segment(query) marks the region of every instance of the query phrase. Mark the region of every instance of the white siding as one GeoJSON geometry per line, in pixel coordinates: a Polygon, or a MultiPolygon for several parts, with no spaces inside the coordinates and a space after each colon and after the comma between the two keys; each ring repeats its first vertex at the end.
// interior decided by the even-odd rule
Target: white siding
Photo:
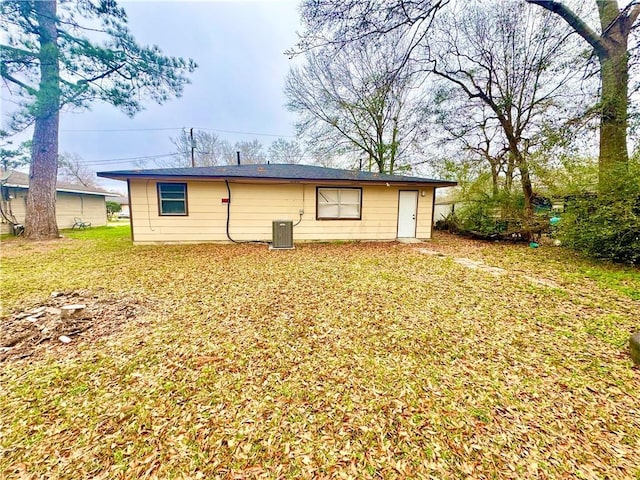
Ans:
{"type": "Polygon", "coordinates": [[[434,223],[440,220],[444,220],[453,210],[454,204],[436,204],[434,212],[434,223]]]}
{"type": "Polygon", "coordinates": [[[59,228],[72,228],[76,217],[86,222],[91,222],[91,226],[102,226],[107,224],[105,197],[93,195],[89,195],[61,192],[57,192],[56,215],[59,228]]]}
{"type": "MultiPolygon", "coordinates": [[[[56,197],[56,216],[58,227],[62,229],[72,227],[74,222],[74,218],[80,218],[84,221],[91,222],[92,226],[103,226],[107,224],[105,196],[63,192],[57,192],[56,197]]],[[[10,201],[10,209],[18,222],[24,224],[26,212],[26,202],[27,190],[10,188],[11,194],[15,197],[10,201]]],[[[10,226],[3,218],[2,227],[2,233],[6,233],[10,232],[10,226]]],[[[9,205],[3,204],[3,209],[8,207],[9,205]]]]}

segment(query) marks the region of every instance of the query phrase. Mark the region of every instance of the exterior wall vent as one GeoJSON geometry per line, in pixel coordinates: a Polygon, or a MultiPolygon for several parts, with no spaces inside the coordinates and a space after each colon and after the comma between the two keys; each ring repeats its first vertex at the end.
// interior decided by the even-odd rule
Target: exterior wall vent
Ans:
{"type": "Polygon", "coordinates": [[[272,242],[271,249],[294,249],[293,240],[293,222],[289,220],[277,220],[272,222],[272,242]]]}

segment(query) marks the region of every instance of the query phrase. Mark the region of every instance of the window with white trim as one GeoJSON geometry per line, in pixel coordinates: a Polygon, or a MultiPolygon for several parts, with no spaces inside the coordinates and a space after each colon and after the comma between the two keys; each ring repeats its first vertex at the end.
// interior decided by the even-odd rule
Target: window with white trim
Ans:
{"type": "Polygon", "coordinates": [[[158,197],[158,206],[160,215],[173,215],[177,216],[184,215],[188,215],[187,206],[187,187],[186,183],[157,183],[158,197]]]}
{"type": "Polygon", "coordinates": [[[334,219],[341,219],[361,220],[362,188],[337,188],[317,187],[317,219],[321,220],[334,219]]]}

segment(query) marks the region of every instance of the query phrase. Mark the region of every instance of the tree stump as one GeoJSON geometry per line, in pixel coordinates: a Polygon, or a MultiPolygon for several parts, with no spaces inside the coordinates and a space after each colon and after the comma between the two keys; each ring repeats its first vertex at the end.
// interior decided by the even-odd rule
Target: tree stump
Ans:
{"type": "Polygon", "coordinates": [[[632,335],[629,340],[630,348],[630,354],[633,361],[636,365],[640,365],[640,331],[632,335]]]}

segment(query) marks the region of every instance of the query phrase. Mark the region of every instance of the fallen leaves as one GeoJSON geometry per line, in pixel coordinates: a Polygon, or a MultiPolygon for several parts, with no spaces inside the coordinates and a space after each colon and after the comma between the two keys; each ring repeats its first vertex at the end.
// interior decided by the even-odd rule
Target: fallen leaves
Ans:
{"type": "MultiPolygon", "coordinates": [[[[135,247],[119,242],[117,255],[105,255],[106,244],[86,239],[38,253],[3,260],[3,282],[12,311],[19,312],[47,302],[51,291],[85,291],[83,298],[144,299],[144,309],[136,311],[134,325],[93,342],[81,338],[29,358],[0,364],[0,477],[95,478],[523,478],[634,478],[640,464],[640,378],[620,343],[622,332],[638,327],[634,300],[594,278],[576,280],[570,271],[587,267],[574,257],[563,271],[536,252],[514,246],[469,243],[437,239],[429,248],[443,250],[445,257],[421,255],[414,246],[391,243],[298,245],[296,250],[272,254],[262,245],[202,245],[135,247]],[[457,264],[446,256],[461,256],[509,270],[505,257],[533,277],[554,280],[563,290],[529,282],[522,273],[499,275],[457,264]],[[23,281],[32,287],[24,294],[11,287],[23,281]],[[70,347],[77,349],[73,357],[63,354],[70,347]]],[[[625,288],[635,288],[634,278],[625,277],[625,288]]]]}

